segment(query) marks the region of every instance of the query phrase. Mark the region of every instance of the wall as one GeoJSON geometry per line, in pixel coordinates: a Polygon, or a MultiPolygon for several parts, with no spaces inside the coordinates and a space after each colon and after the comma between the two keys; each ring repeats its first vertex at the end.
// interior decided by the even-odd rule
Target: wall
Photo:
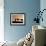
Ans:
{"type": "Polygon", "coordinates": [[[4,41],[4,0],[1,0],[0,3],[0,42],[4,41]]]}
{"type": "Polygon", "coordinates": [[[10,41],[17,41],[21,38],[25,36],[30,30],[31,32],[32,26],[32,24],[34,24],[33,20],[35,16],[36,17],[37,16],[36,13],[37,12],[40,10],[40,0],[4,0],[4,34],[5,40],[10,41]],[[11,26],[10,23],[10,13],[25,13],[26,19],[26,25],[22,26],[11,26]]]}
{"type": "MultiPolygon", "coordinates": [[[[43,12],[42,18],[43,16],[43,23],[41,20],[40,25],[41,25],[46,27],[46,19],[45,21],[46,17],[46,10],[43,12]]],[[[45,4],[46,6],[46,0],[41,0],[40,3],[41,1],[40,6],[41,12],[44,8],[45,10],[46,8],[45,4]]]]}

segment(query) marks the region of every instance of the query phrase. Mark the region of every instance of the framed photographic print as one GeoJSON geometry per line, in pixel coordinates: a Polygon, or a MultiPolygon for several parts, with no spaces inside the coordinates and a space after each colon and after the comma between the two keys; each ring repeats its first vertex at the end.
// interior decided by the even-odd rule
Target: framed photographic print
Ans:
{"type": "Polygon", "coordinates": [[[10,13],[10,24],[13,25],[25,25],[25,14],[23,13],[10,13]]]}

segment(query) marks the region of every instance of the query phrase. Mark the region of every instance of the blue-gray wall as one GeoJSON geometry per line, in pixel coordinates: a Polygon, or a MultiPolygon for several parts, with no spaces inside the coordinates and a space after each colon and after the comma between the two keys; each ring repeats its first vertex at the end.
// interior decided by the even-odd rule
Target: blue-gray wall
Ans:
{"type": "MultiPolygon", "coordinates": [[[[42,18],[43,16],[43,23],[41,20],[40,25],[41,25],[46,27],[46,10],[43,12],[42,18]]],[[[43,11],[41,10],[46,9],[46,4],[46,0],[41,0],[40,3],[40,10],[43,11]]]]}
{"type": "Polygon", "coordinates": [[[21,38],[25,36],[29,31],[31,31],[33,23],[34,25],[33,21],[34,17],[38,16],[36,14],[36,12],[38,12],[40,8],[40,0],[4,0],[4,27],[5,25],[4,29],[5,27],[4,32],[5,30],[4,34],[5,38],[4,36],[5,40],[10,41],[17,41],[21,38]],[[10,26],[10,13],[25,13],[26,19],[26,25],[22,26],[10,26]]]}

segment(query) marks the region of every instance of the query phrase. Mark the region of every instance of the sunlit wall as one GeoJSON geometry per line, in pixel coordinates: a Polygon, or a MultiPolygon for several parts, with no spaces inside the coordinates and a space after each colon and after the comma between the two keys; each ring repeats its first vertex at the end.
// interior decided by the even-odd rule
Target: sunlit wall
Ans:
{"type": "Polygon", "coordinates": [[[0,0],[0,42],[4,41],[4,0],[0,0]]]}

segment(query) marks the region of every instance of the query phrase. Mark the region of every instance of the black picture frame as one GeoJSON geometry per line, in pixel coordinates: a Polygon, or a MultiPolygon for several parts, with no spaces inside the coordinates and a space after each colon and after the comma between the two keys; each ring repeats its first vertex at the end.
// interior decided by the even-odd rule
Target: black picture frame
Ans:
{"type": "Polygon", "coordinates": [[[10,25],[17,26],[21,26],[26,24],[26,20],[25,13],[10,13],[10,25]]]}

